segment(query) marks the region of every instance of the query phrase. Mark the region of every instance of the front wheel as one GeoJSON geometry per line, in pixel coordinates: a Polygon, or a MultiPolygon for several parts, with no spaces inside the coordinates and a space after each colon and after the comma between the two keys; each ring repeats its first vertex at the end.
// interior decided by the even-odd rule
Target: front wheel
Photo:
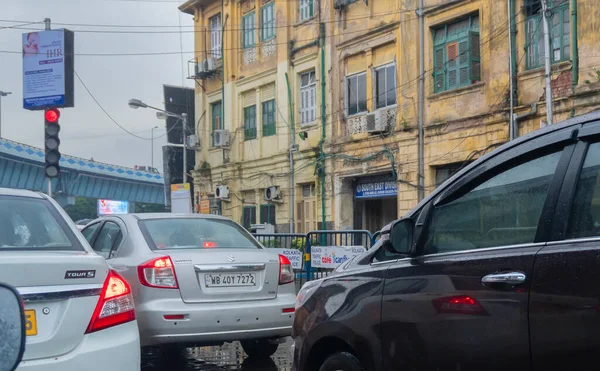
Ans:
{"type": "Polygon", "coordinates": [[[269,357],[275,353],[278,348],[278,344],[272,343],[265,339],[258,340],[247,340],[241,342],[242,347],[246,354],[250,357],[260,358],[264,358],[269,357]]]}
{"type": "Polygon", "coordinates": [[[345,352],[339,352],[341,353],[336,353],[331,356],[327,358],[318,371],[367,371],[357,358],[353,355],[349,353],[345,352]]]}

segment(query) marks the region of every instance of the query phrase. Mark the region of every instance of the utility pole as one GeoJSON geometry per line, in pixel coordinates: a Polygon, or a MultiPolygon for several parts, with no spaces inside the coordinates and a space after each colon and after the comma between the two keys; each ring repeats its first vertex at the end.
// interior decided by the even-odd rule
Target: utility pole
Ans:
{"type": "Polygon", "coordinates": [[[184,184],[186,183],[187,173],[187,168],[186,170],[187,164],[187,113],[182,113],[182,123],[183,129],[182,127],[183,133],[183,179],[182,183],[184,184]]]}
{"type": "Polygon", "coordinates": [[[542,17],[544,37],[545,62],[546,96],[546,105],[547,125],[552,125],[553,120],[552,115],[553,108],[552,105],[551,77],[551,55],[550,40],[548,18],[549,9],[548,8],[547,0],[541,0],[542,8],[542,17]]]}
{"type": "MultiPolygon", "coordinates": [[[[52,180],[49,176],[47,179],[47,195],[50,197],[52,197],[52,180]]],[[[45,26],[45,30],[47,31],[51,30],[51,19],[49,18],[45,18],[44,20],[45,26]]]]}
{"type": "Polygon", "coordinates": [[[2,119],[1,114],[1,105],[2,97],[5,97],[13,93],[9,92],[0,91],[0,138],[2,138],[1,129],[1,123],[2,119]]]}
{"type": "Polygon", "coordinates": [[[154,137],[153,133],[155,129],[159,128],[159,126],[156,126],[151,129],[151,162],[152,172],[154,168],[154,161],[153,157],[154,147],[154,137]]]}
{"type": "Polygon", "coordinates": [[[424,68],[424,21],[423,6],[424,8],[423,0],[419,0],[419,7],[418,11],[419,21],[419,96],[418,119],[418,200],[420,201],[424,199],[424,116],[424,81],[425,77],[424,68]]]}

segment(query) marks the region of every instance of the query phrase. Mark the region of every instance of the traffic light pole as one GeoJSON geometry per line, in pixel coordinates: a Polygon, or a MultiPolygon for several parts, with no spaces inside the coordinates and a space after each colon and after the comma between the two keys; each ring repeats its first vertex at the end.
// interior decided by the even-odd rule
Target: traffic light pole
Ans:
{"type": "MultiPolygon", "coordinates": [[[[50,197],[52,197],[52,178],[48,177],[47,178],[47,195],[50,197]]],[[[45,25],[45,30],[47,31],[51,30],[51,20],[50,18],[46,18],[44,19],[45,25]]]]}

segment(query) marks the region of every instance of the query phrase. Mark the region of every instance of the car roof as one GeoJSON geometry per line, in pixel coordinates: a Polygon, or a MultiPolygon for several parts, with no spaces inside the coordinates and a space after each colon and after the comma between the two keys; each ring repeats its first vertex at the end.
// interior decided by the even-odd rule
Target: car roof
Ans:
{"type": "Polygon", "coordinates": [[[8,188],[0,188],[0,196],[15,196],[22,197],[37,198],[39,199],[44,198],[44,195],[38,192],[31,191],[29,190],[20,189],[8,188]]]}
{"type": "MultiPolygon", "coordinates": [[[[427,196],[412,209],[402,217],[413,217],[424,205],[444,191],[448,186],[465,173],[478,166],[482,163],[506,151],[521,145],[532,140],[548,135],[552,133],[572,128],[578,125],[583,125],[600,120],[600,109],[586,114],[568,119],[560,123],[551,125],[534,131],[510,141],[506,143],[494,150],[480,157],[476,160],[462,169],[446,181],[443,186],[437,188],[427,196]]],[[[388,231],[394,222],[392,222],[382,228],[381,231],[388,231]]]]}

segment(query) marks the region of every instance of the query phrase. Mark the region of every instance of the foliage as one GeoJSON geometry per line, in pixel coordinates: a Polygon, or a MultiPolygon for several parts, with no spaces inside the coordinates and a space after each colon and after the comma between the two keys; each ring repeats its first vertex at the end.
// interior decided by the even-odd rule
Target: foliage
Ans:
{"type": "Polygon", "coordinates": [[[95,219],[97,216],[97,200],[92,198],[76,197],[74,205],[67,205],[64,209],[74,222],[83,219],[95,219]]]}
{"type": "MultiPolygon", "coordinates": [[[[600,69],[593,69],[593,71],[589,73],[590,77],[595,81],[592,82],[596,83],[600,83],[600,69]]],[[[586,84],[590,84],[593,83],[589,80],[585,80],[584,83],[586,84]]]]}
{"type": "Polygon", "coordinates": [[[165,212],[166,210],[164,205],[162,204],[137,203],[136,203],[134,205],[134,209],[135,213],[146,213],[161,212],[165,212]]]}

